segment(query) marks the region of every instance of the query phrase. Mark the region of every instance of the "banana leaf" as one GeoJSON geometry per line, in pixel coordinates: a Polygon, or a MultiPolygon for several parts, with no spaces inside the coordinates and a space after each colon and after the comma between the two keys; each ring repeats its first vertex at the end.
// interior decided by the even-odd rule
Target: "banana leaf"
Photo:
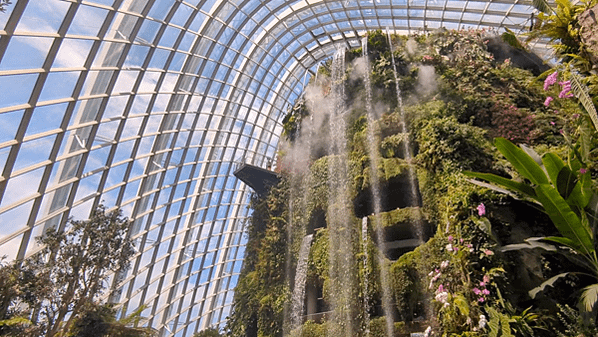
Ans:
{"type": "Polygon", "coordinates": [[[501,137],[495,139],[494,143],[497,148],[514,167],[520,175],[530,180],[534,184],[538,185],[543,184],[548,184],[549,182],[544,171],[537,162],[522,149],[516,146],[511,142],[501,137]]]}
{"type": "Polygon", "coordinates": [[[483,173],[467,171],[464,171],[463,174],[469,177],[478,178],[511,190],[519,193],[532,199],[537,200],[536,194],[533,188],[526,184],[522,183],[496,175],[489,173],[483,173]]]}
{"type": "Polygon", "coordinates": [[[577,182],[577,177],[569,168],[565,166],[559,172],[556,185],[558,191],[561,196],[565,199],[569,198],[571,194],[576,186],[577,182]]]}
{"type": "Polygon", "coordinates": [[[565,200],[561,196],[555,188],[548,184],[542,184],[535,188],[538,198],[544,207],[546,212],[561,234],[572,241],[579,252],[583,254],[589,254],[595,251],[590,229],[579,218],[572,210],[565,200]]]}
{"type": "Polygon", "coordinates": [[[558,175],[562,168],[566,166],[562,159],[553,153],[547,153],[543,155],[542,160],[544,166],[553,185],[556,186],[557,182],[558,175]]]}

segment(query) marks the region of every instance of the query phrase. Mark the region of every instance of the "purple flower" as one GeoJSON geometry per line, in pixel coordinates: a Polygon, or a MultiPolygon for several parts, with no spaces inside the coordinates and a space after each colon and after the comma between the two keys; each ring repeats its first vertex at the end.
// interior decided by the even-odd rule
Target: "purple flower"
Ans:
{"type": "Polygon", "coordinates": [[[477,300],[482,303],[486,300],[482,297],[481,297],[477,300]]]}
{"type": "Polygon", "coordinates": [[[554,123],[556,122],[552,121],[549,123],[554,126],[556,124],[554,123]]]}
{"type": "Polygon", "coordinates": [[[490,294],[489,290],[485,289],[483,289],[482,292],[483,295],[489,295],[490,294]]]}
{"type": "Polygon", "coordinates": [[[448,241],[451,242],[452,242],[454,238],[452,237],[454,236],[450,235],[448,237],[448,241]]]}
{"type": "Polygon", "coordinates": [[[494,255],[493,251],[492,251],[488,249],[487,249],[483,252],[488,256],[494,255]]]}
{"type": "Polygon", "coordinates": [[[562,86],[562,90],[559,94],[559,98],[569,98],[574,96],[573,93],[570,93],[571,87],[570,81],[563,81],[558,83],[562,86]]]}
{"type": "Polygon", "coordinates": [[[545,101],[544,104],[547,108],[553,99],[553,97],[549,96],[548,96],[545,101]]]}
{"type": "Polygon", "coordinates": [[[444,292],[444,288],[442,284],[440,284],[436,292],[439,293],[444,292]]]}
{"type": "Polygon", "coordinates": [[[588,170],[584,168],[580,168],[580,174],[585,174],[587,171],[588,170]]]}
{"type": "Polygon", "coordinates": [[[483,287],[487,284],[483,281],[478,284],[482,287],[483,287]]]}
{"type": "Polygon", "coordinates": [[[475,293],[473,294],[479,295],[483,292],[482,291],[476,287],[477,288],[474,288],[471,290],[475,293]]]}
{"type": "Polygon", "coordinates": [[[547,91],[550,86],[556,83],[558,74],[558,72],[554,72],[554,73],[550,75],[545,79],[544,84],[544,90],[547,91]]]}
{"type": "Polygon", "coordinates": [[[486,209],[484,204],[482,202],[481,204],[477,206],[478,215],[480,216],[484,216],[486,213],[486,209]]]}

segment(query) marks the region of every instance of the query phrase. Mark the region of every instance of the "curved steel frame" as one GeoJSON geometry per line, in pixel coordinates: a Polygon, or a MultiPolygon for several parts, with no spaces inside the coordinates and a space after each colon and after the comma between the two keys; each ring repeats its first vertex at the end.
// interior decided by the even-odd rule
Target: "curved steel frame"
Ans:
{"type": "Polygon", "coordinates": [[[0,87],[4,94],[0,107],[0,254],[22,259],[39,249],[33,239],[49,226],[63,226],[69,216],[83,218],[99,203],[122,208],[134,222],[133,233],[137,251],[128,273],[112,276],[110,299],[121,304],[125,314],[144,304],[149,306],[143,314],[162,335],[188,336],[207,327],[222,324],[228,313],[244,253],[244,225],[248,215],[248,189],[231,174],[237,161],[264,167],[275,155],[286,110],[300,95],[306,80],[321,61],[332,56],[337,48],[358,48],[363,32],[389,27],[396,32],[408,33],[435,28],[508,28],[520,32],[530,25],[531,1],[383,0],[356,1],[156,0],[18,0],[0,18],[0,87]]]}

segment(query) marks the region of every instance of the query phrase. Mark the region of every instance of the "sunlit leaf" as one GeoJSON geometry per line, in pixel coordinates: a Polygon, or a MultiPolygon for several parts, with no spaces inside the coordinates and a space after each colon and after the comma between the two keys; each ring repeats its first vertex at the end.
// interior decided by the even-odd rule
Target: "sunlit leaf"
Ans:
{"type": "Polygon", "coordinates": [[[541,12],[546,13],[551,13],[553,12],[552,8],[548,3],[546,0],[533,0],[532,3],[535,8],[541,12]]]}
{"type": "Polygon", "coordinates": [[[494,143],[497,148],[515,168],[519,174],[528,179],[534,184],[536,185],[549,183],[545,173],[532,157],[531,157],[522,149],[516,146],[511,142],[504,138],[499,137],[495,139],[494,143]]]}
{"type": "Polygon", "coordinates": [[[542,184],[536,188],[538,198],[543,205],[547,214],[562,235],[571,240],[580,248],[579,252],[583,254],[588,254],[594,251],[594,247],[592,237],[589,229],[580,221],[579,217],[575,214],[567,203],[561,196],[555,188],[547,184],[542,184]]]}
{"type": "Polygon", "coordinates": [[[527,238],[524,243],[514,244],[507,245],[500,248],[501,253],[502,252],[525,249],[531,249],[538,248],[543,249],[549,251],[555,251],[557,250],[554,245],[539,241],[547,238],[541,237],[536,238],[527,238]]]}
{"type": "MultiPolygon", "coordinates": [[[[534,189],[530,186],[526,184],[522,183],[496,175],[488,173],[480,173],[476,172],[464,171],[463,174],[467,176],[482,179],[513,191],[520,193],[525,196],[529,197],[533,199],[537,199],[535,193],[534,189]]],[[[498,191],[499,192],[504,193],[504,190],[499,187],[491,185],[485,185],[484,187],[490,188],[498,191]]]]}
{"type": "Polygon", "coordinates": [[[566,273],[562,273],[555,276],[545,281],[539,286],[535,288],[534,288],[528,292],[531,298],[535,300],[535,298],[539,292],[544,291],[547,286],[553,286],[554,283],[561,278],[565,277],[569,274],[567,271],[566,273]]]}
{"type": "Polygon", "coordinates": [[[598,284],[594,284],[584,288],[584,289],[581,296],[581,300],[583,307],[587,312],[591,311],[598,300],[598,284]]]}

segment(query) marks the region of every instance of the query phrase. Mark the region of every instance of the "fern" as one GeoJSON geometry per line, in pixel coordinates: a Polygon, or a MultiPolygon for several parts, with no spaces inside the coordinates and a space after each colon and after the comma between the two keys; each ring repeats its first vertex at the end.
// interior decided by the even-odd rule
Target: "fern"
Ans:
{"type": "Polygon", "coordinates": [[[586,87],[582,85],[579,75],[571,71],[571,87],[574,93],[588,113],[593,123],[596,130],[598,130],[598,114],[592,100],[589,95],[586,87]]]}

